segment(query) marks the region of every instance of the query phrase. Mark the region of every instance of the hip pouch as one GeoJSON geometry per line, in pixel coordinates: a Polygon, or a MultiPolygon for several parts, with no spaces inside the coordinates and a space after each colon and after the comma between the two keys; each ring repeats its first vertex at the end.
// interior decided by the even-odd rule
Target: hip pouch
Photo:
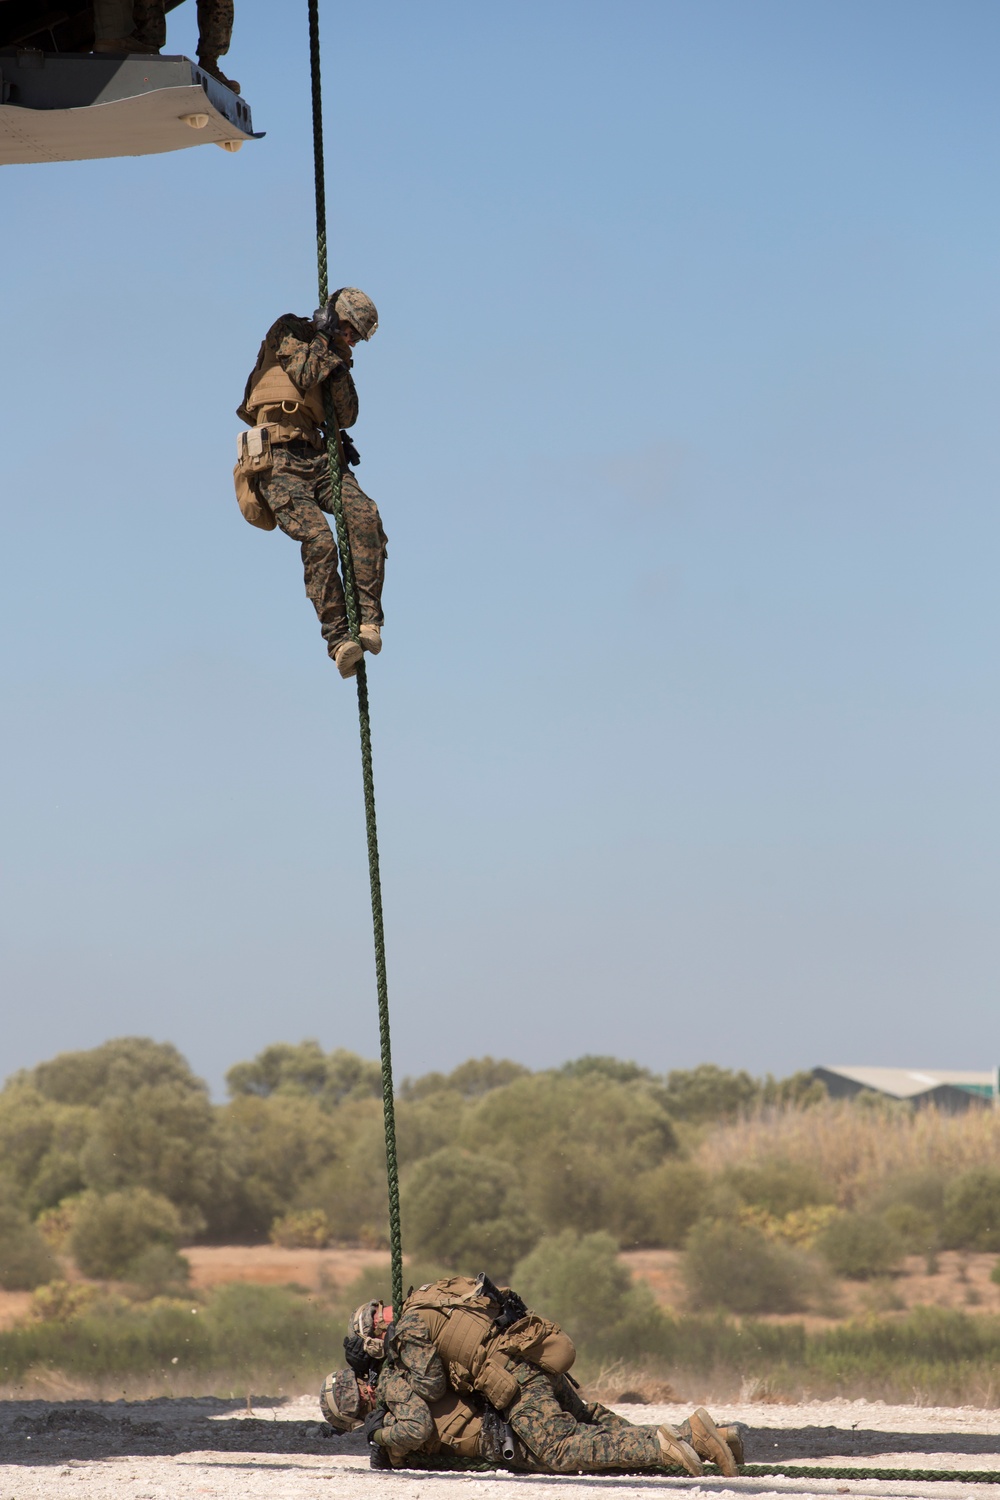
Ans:
{"type": "Polygon", "coordinates": [[[237,461],[233,473],[236,496],[242,515],[250,524],[268,531],[275,529],[277,523],[270,507],[261,496],[257,482],[258,478],[270,473],[274,465],[269,432],[266,427],[256,427],[239,434],[237,461]]]}
{"type": "Polygon", "coordinates": [[[456,1393],[451,1393],[429,1404],[436,1437],[439,1443],[465,1457],[477,1459],[480,1455],[480,1442],[483,1424],[482,1416],[456,1393]]]}
{"type": "Polygon", "coordinates": [[[502,1362],[496,1359],[486,1359],[474,1378],[474,1385],[499,1412],[504,1412],[514,1402],[520,1391],[520,1386],[513,1372],[502,1362]]]}

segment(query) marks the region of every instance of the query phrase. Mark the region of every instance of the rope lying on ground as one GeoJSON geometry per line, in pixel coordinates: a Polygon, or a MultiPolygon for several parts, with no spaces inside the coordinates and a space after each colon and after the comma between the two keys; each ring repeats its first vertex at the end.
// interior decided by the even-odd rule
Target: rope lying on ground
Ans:
{"type": "Polygon", "coordinates": [[[892,1480],[958,1482],[982,1484],[1000,1484],[1000,1471],[948,1470],[907,1468],[886,1468],[872,1469],[787,1465],[745,1465],[739,1470],[740,1477],[773,1477],[851,1480],[892,1480]]]}
{"type": "MultiPolygon", "coordinates": [[[[396,1309],[402,1306],[402,1258],[400,1212],[386,965],[373,772],[369,703],[364,659],[356,669],[363,783],[375,954],[389,1211],[389,1232],[391,1256],[392,1301],[396,1309]]],[[[318,0],[308,0],[319,300],[321,307],[328,298],[328,270],[318,0]]],[[[359,641],[359,607],[355,575],[341,493],[342,460],[338,425],[328,387],[324,390],[328,456],[333,510],[351,639],[359,641]]]]}

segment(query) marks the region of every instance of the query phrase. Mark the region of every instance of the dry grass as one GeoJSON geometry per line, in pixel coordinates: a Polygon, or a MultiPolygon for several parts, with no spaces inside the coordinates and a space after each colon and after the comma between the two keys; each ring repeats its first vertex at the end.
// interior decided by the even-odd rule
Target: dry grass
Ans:
{"type": "Polygon", "coordinates": [[[847,1209],[863,1202],[899,1174],[935,1170],[956,1174],[972,1167],[995,1166],[1000,1158],[1000,1111],[973,1109],[961,1115],[949,1115],[930,1108],[916,1111],[864,1109],[848,1101],[830,1101],[805,1109],[763,1108],[745,1119],[713,1128],[695,1150],[695,1161],[711,1175],[729,1168],[753,1166],[777,1159],[810,1167],[836,1188],[838,1202],[847,1209]]]}

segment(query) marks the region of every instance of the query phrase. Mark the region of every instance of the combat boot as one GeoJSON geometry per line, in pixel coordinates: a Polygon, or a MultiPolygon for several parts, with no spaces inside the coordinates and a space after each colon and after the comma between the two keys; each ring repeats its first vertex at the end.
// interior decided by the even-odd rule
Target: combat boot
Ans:
{"type": "Polygon", "coordinates": [[[702,1475],[704,1471],[701,1461],[691,1444],[682,1438],[676,1429],[667,1424],[660,1424],[657,1430],[658,1440],[665,1466],[681,1468],[690,1474],[696,1476],[702,1475]]]}
{"type": "Polygon", "coordinates": [[[380,627],[374,624],[366,623],[359,626],[359,634],[362,647],[372,655],[378,655],[382,648],[382,643],[380,627]]]}
{"type": "Polygon", "coordinates": [[[728,1477],[736,1477],[738,1466],[744,1463],[744,1451],[740,1425],[717,1426],[705,1408],[698,1408],[688,1420],[679,1425],[677,1429],[679,1436],[690,1444],[702,1459],[708,1459],[716,1464],[722,1473],[728,1477]]]}
{"type": "Polygon", "coordinates": [[[199,55],[198,62],[199,67],[226,87],[235,94],[239,95],[241,91],[240,84],[234,80],[228,78],[222,72],[219,66],[218,58],[203,57],[199,55]]]}
{"type": "Polygon", "coordinates": [[[356,675],[358,666],[363,656],[363,649],[360,643],[349,639],[336,648],[333,659],[342,678],[349,678],[356,675]]]}

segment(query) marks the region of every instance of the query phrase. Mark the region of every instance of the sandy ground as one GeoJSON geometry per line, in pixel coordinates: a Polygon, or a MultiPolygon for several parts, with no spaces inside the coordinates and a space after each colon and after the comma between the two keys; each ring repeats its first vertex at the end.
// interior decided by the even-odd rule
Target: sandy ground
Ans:
{"type": "MultiPolygon", "coordinates": [[[[334,1437],[324,1425],[312,1397],[280,1404],[261,1401],[253,1410],[216,1398],[104,1402],[0,1401],[0,1500],[179,1500],[183,1497],[214,1496],[221,1500],[340,1500],[368,1496],[391,1500],[593,1500],[647,1500],[654,1489],[682,1490],[690,1495],[869,1495],[992,1499],[993,1489],[968,1482],[802,1480],[767,1478],[700,1480],[658,1476],[525,1477],[502,1473],[371,1472],[361,1436],[334,1437]]],[[[747,1463],[802,1463],[826,1466],[1000,1471],[1000,1415],[976,1409],[896,1407],[878,1403],[836,1401],[785,1406],[728,1406],[715,1416],[748,1424],[747,1463]]],[[[639,1422],[678,1421],[688,1410],[678,1406],[622,1406],[622,1414],[639,1422]]]]}
{"type": "MultiPolygon", "coordinates": [[[[385,1500],[592,1500],[647,1500],[654,1489],[680,1490],[692,1495],[871,1495],[993,1499],[994,1489],[969,1482],[827,1481],[762,1478],[692,1480],[662,1476],[521,1477],[505,1473],[371,1472],[362,1439],[330,1436],[313,1397],[284,1402],[260,1400],[249,1413],[241,1402],[210,1397],[116,1401],[35,1399],[0,1401],[0,1500],[171,1500],[199,1496],[254,1500],[345,1500],[379,1494],[385,1500]]],[[[1000,1472],[1000,1412],[967,1408],[892,1407],[879,1403],[835,1401],[794,1405],[714,1406],[717,1418],[743,1421],[750,1428],[747,1462],[1000,1472]]],[[[192,1282],[203,1289],[233,1281],[299,1285],[311,1291],[347,1286],[366,1266],[389,1263],[385,1252],[349,1249],[297,1250],[257,1247],[191,1247],[192,1282]]],[[[842,1282],[840,1315],[898,1311],[922,1302],[984,1312],[1000,1312],[1000,1288],[988,1280],[996,1257],[944,1254],[936,1275],[928,1275],[922,1259],[908,1262],[903,1274],[877,1287],[842,1282]]],[[[636,1251],[621,1257],[666,1307],[684,1305],[677,1254],[663,1251],[636,1251]]],[[[681,1419],[687,1406],[618,1406],[634,1422],[681,1419]]],[[[30,1294],[0,1293],[0,1327],[27,1314],[30,1294]]],[[[649,1388],[646,1396],[666,1398],[672,1392],[649,1388]]],[[[806,1318],[820,1327],[832,1320],[806,1318]]]]}

